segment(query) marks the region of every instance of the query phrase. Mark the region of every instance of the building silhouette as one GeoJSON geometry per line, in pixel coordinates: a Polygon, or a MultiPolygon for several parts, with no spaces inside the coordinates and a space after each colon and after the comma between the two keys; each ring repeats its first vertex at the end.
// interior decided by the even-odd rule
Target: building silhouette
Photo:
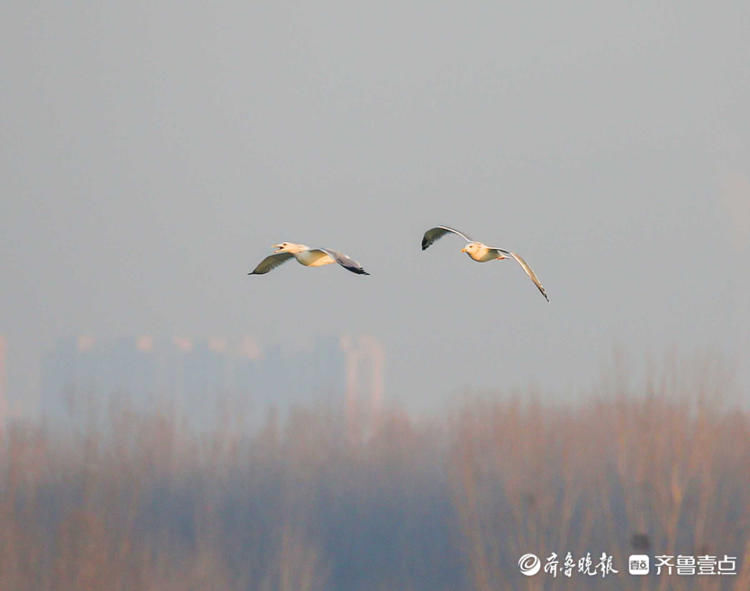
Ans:
{"type": "Polygon", "coordinates": [[[5,427],[8,416],[7,377],[7,342],[4,336],[0,335],[0,435],[4,432],[5,427]]]}
{"type": "Polygon", "coordinates": [[[102,414],[112,408],[125,408],[138,412],[154,412],[166,404],[182,420],[198,428],[211,427],[224,420],[223,409],[239,399],[260,424],[271,406],[283,414],[291,407],[324,404],[345,409],[347,424],[353,430],[372,423],[379,413],[383,395],[384,350],[376,339],[370,336],[320,337],[308,348],[287,351],[278,344],[262,346],[252,337],[229,339],[221,337],[194,338],[186,337],[158,338],[147,335],[131,338],[99,339],[84,335],[59,340],[42,357],[40,412],[51,421],[76,422],[93,409],[102,414]]]}

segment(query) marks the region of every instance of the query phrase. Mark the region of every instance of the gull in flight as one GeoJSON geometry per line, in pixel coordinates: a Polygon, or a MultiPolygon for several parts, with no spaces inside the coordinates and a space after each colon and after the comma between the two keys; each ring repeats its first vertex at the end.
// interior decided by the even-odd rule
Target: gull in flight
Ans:
{"type": "Polygon", "coordinates": [[[426,231],[422,239],[422,250],[426,250],[431,245],[447,233],[453,233],[463,238],[467,243],[461,251],[465,253],[473,260],[479,262],[485,262],[495,260],[501,260],[511,257],[520,265],[548,302],[549,299],[542,284],[536,276],[534,272],[521,256],[513,252],[495,247],[490,247],[482,243],[473,240],[463,233],[447,226],[437,226],[426,231]]]}
{"type": "Polygon", "coordinates": [[[263,259],[249,275],[267,273],[293,257],[301,264],[305,266],[316,267],[334,263],[337,263],[346,269],[357,274],[369,275],[360,264],[346,255],[330,249],[322,248],[311,248],[305,245],[288,242],[283,242],[273,246],[276,250],[270,255],[263,259]]]}

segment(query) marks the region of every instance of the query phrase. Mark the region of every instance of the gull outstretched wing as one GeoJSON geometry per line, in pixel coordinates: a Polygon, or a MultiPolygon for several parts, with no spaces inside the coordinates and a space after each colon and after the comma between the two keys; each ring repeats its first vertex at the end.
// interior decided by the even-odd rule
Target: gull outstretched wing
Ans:
{"type": "Polygon", "coordinates": [[[282,264],[295,256],[291,253],[287,252],[282,252],[280,253],[272,254],[263,259],[256,267],[256,268],[252,271],[247,275],[259,274],[265,274],[282,264]]]}
{"type": "Polygon", "coordinates": [[[315,249],[325,253],[332,257],[339,265],[352,272],[358,274],[369,275],[358,262],[346,255],[332,249],[321,248],[315,249]]]}
{"type": "Polygon", "coordinates": [[[444,235],[448,233],[454,233],[461,237],[467,242],[472,242],[472,239],[463,233],[453,228],[446,226],[437,226],[426,231],[423,236],[421,245],[423,250],[425,250],[444,235]]]}
{"type": "Polygon", "coordinates": [[[500,251],[505,254],[509,254],[512,258],[516,260],[539,290],[544,297],[549,303],[549,299],[541,282],[530,267],[522,257],[516,253],[507,251],[500,251]]]}

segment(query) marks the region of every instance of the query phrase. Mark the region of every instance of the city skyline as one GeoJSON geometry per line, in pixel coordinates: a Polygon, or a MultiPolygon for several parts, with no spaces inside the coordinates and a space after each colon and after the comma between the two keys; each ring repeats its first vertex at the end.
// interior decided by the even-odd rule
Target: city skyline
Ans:
{"type": "MultiPolygon", "coordinates": [[[[202,337],[141,335],[128,337],[99,338],[89,334],[60,338],[40,356],[39,387],[36,408],[28,405],[21,410],[12,396],[16,414],[60,419],[72,413],[79,415],[88,406],[100,410],[119,398],[140,412],[153,413],[165,403],[172,403],[185,414],[213,416],[218,406],[230,402],[237,396],[244,397],[253,411],[263,413],[272,406],[285,411],[294,405],[320,403],[342,408],[349,423],[374,420],[384,405],[385,353],[377,339],[367,335],[321,337],[306,345],[285,347],[278,343],[260,343],[250,335],[234,339],[218,336],[202,337]]],[[[0,337],[0,378],[5,367],[5,341],[0,337]]]]}

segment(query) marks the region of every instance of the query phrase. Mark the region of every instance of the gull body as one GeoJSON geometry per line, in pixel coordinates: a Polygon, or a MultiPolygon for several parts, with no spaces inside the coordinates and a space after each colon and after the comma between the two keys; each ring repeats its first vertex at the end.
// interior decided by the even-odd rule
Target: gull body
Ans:
{"type": "Polygon", "coordinates": [[[494,249],[480,242],[470,242],[460,251],[465,253],[476,262],[486,262],[494,260],[502,260],[508,257],[497,249],[494,249]]]}
{"type": "Polygon", "coordinates": [[[537,277],[531,268],[521,256],[514,252],[496,247],[491,247],[481,242],[475,241],[470,238],[465,234],[453,228],[446,226],[437,226],[426,231],[422,239],[422,250],[425,250],[437,240],[446,234],[451,233],[455,234],[463,238],[466,242],[465,246],[460,251],[465,253],[473,260],[477,262],[487,262],[497,260],[503,260],[507,258],[512,258],[519,264],[543,296],[549,303],[549,299],[541,282],[537,277]]]}
{"type": "Polygon", "coordinates": [[[292,254],[299,263],[305,266],[310,266],[315,267],[335,263],[335,259],[325,251],[312,249],[308,246],[303,244],[297,244],[285,242],[273,246],[277,249],[274,253],[279,253],[286,252],[292,254]]]}
{"type": "Polygon", "coordinates": [[[293,257],[303,266],[316,267],[337,263],[346,269],[357,274],[369,275],[358,262],[339,252],[325,248],[312,248],[303,244],[288,242],[272,245],[276,250],[270,255],[263,259],[249,275],[267,273],[293,257]]]}

